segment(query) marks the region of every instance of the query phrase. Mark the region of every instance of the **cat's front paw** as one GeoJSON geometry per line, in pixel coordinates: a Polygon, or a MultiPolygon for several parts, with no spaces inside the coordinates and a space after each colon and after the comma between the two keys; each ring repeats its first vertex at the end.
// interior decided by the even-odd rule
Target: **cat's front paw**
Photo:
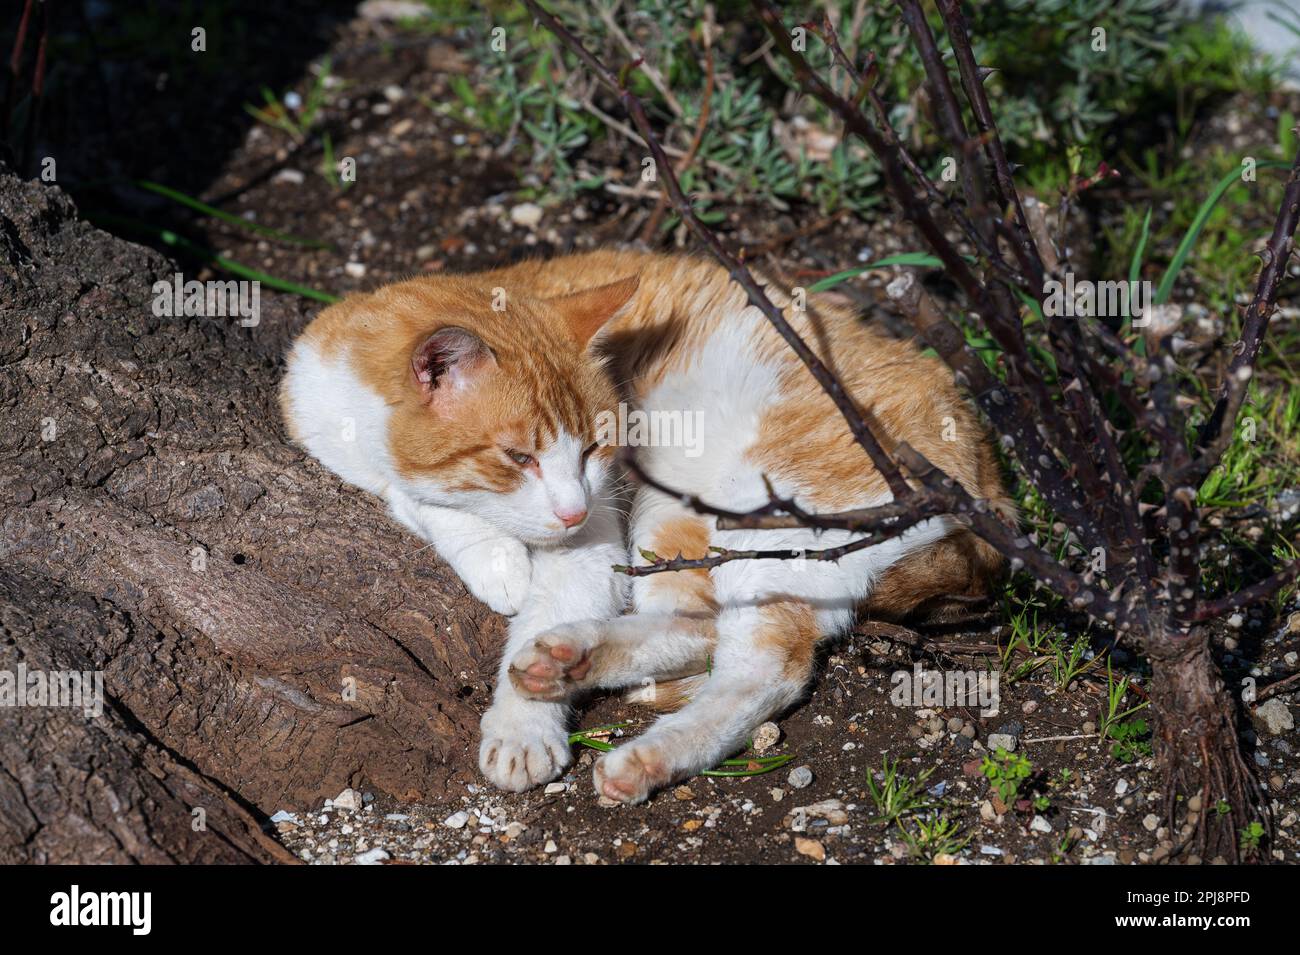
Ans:
{"type": "Polygon", "coordinates": [[[643,803],[651,793],[672,781],[672,770],[665,752],[659,745],[649,742],[632,742],[615,749],[598,760],[594,766],[593,779],[597,793],[609,799],[628,804],[643,803]]]}
{"type": "Polygon", "coordinates": [[[592,652],[602,641],[603,625],[601,621],[593,620],[560,625],[542,633],[528,646],[515,655],[510,664],[509,676],[518,693],[529,699],[559,702],[567,700],[590,674],[593,665],[592,652]]]}
{"type": "Polygon", "coordinates": [[[494,786],[507,791],[520,792],[556,779],[571,764],[573,757],[564,723],[552,707],[522,701],[518,704],[496,704],[484,714],[481,722],[480,771],[494,786]]]}
{"type": "Polygon", "coordinates": [[[495,539],[466,547],[448,557],[448,561],[473,595],[496,612],[508,616],[516,615],[522,607],[530,587],[532,572],[531,559],[525,546],[519,541],[508,539],[495,539]]]}

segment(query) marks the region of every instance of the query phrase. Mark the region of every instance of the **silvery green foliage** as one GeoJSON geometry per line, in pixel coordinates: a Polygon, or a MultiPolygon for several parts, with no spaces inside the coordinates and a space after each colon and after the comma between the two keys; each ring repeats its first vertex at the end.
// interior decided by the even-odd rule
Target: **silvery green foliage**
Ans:
{"type": "MultiPolygon", "coordinates": [[[[1001,132],[1017,163],[1033,167],[1060,163],[1069,149],[1095,147],[1137,115],[1171,115],[1175,89],[1187,84],[1197,97],[1249,86],[1242,76],[1258,70],[1246,41],[1218,21],[1194,20],[1174,0],[994,0],[966,6],[979,63],[995,67],[1001,132]]],[[[771,74],[790,79],[785,62],[760,53],[764,37],[743,1],[716,3],[715,82],[708,121],[694,161],[682,174],[683,187],[696,194],[707,222],[721,217],[709,207],[720,198],[784,208],[801,201],[827,212],[844,208],[860,211],[880,201],[877,161],[855,141],[842,142],[828,154],[810,154],[788,125],[800,118],[816,131],[838,129],[818,103],[797,99],[771,74]]],[[[611,118],[621,114],[611,95],[591,88],[589,77],[514,5],[495,11],[458,7],[461,38],[469,42],[475,74],[450,80],[457,100],[444,108],[490,133],[520,164],[521,179],[537,194],[569,198],[583,190],[602,188],[608,177],[611,145],[625,160],[617,182],[626,186],[644,151],[584,106],[585,98],[611,118]],[[491,30],[505,26],[506,50],[492,49],[491,30]]],[[[629,73],[633,91],[648,103],[670,146],[689,148],[703,104],[707,73],[699,29],[704,20],[705,0],[627,0],[602,17],[601,5],[583,0],[556,0],[549,6],[602,60],[617,65],[630,63],[629,45],[660,73],[680,110],[680,116],[641,70],[629,73]]],[[[891,120],[927,169],[937,176],[943,156],[930,147],[924,113],[928,106],[920,64],[912,53],[907,32],[889,3],[871,5],[854,30],[854,0],[839,0],[840,42],[859,65],[872,51],[880,64],[878,88],[891,111],[891,120]]],[[[854,86],[811,31],[805,48],[811,65],[831,76],[846,95],[854,86]]],[[[825,6],[810,4],[806,16],[819,21],[825,6]]]]}

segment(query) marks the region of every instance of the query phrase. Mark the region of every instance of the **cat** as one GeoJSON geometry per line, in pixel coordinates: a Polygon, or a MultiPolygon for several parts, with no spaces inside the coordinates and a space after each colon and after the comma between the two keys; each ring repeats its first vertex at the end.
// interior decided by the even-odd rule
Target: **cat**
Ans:
{"type": "MultiPolygon", "coordinates": [[[[474,595],[511,619],[493,702],[482,719],[479,769],[497,787],[517,792],[559,777],[573,760],[567,737],[571,703],[589,691],[627,689],[665,711],[644,734],[604,755],[593,768],[596,792],[623,803],[639,803],[660,787],[710,768],[742,747],[754,728],[795,703],[811,681],[817,644],[846,631],[859,611],[890,619],[951,608],[986,594],[1003,566],[995,551],[950,517],[932,518],[887,541],[830,561],[763,559],[629,578],[613,565],[669,557],[704,558],[713,548],[814,550],[854,540],[852,532],[801,529],[722,530],[679,497],[638,485],[624,527],[616,449],[603,425],[620,412],[700,418],[699,444],[670,440],[634,449],[641,469],[668,488],[732,510],[757,509],[775,493],[816,512],[838,511],[884,504],[892,495],[818,383],[721,266],[690,256],[603,249],[463,276],[420,276],[325,308],[293,345],[280,398],[292,437],[342,478],[386,500],[394,516],[437,549],[474,595]]],[[[810,295],[799,309],[788,292],[769,282],[765,290],[866,413],[886,447],[905,440],[1003,515],[1012,513],[987,436],[945,367],[910,344],[882,335],[826,296],[810,295]]]]}

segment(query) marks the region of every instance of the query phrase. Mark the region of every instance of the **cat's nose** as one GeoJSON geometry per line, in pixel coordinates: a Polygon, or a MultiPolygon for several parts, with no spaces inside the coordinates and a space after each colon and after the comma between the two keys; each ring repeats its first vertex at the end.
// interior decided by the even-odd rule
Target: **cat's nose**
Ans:
{"type": "Polygon", "coordinates": [[[587,517],[587,511],[585,508],[577,511],[562,511],[558,510],[554,511],[555,515],[567,529],[582,523],[587,517]]]}

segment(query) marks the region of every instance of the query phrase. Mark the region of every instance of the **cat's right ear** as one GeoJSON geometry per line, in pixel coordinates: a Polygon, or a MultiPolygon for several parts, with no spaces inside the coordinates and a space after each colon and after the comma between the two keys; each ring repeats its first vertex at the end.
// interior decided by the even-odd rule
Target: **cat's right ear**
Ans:
{"type": "Polygon", "coordinates": [[[451,411],[462,396],[496,366],[496,360],[489,346],[474,334],[460,327],[448,327],[439,330],[421,341],[411,354],[411,374],[421,397],[435,412],[444,413],[451,411]]]}

